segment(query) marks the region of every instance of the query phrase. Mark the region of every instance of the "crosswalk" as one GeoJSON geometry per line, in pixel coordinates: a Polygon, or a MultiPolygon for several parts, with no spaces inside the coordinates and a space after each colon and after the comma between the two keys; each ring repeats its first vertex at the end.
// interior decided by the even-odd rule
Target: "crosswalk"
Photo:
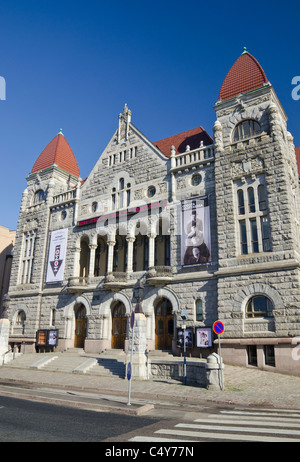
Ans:
{"type": "Polygon", "coordinates": [[[260,409],[240,408],[232,410],[222,410],[217,414],[206,414],[198,418],[191,423],[179,423],[171,428],[162,428],[155,431],[151,436],[135,436],[128,441],[143,442],[203,442],[207,441],[250,442],[300,442],[300,410],[280,409],[260,409]]]}

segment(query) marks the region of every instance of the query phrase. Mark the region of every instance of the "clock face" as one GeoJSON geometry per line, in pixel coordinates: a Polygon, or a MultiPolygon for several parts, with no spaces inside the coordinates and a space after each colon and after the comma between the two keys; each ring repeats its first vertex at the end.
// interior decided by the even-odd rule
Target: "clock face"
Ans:
{"type": "Polygon", "coordinates": [[[192,178],[192,185],[195,186],[199,185],[201,183],[202,179],[201,175],[199,174],[194,174],[192,178]]]}

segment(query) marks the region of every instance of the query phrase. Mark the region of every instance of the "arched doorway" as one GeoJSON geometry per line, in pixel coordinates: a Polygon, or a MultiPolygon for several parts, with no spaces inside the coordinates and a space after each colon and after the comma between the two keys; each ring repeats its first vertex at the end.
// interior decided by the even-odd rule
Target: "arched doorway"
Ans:
{"type": "Polygon", "coordinates": [[[127,323],[126,310],[125,306],[122,302],[118,301],[112,309],[112,349],[124,349],[124,345],[126,337],[127,329],[127,323]]]}
{"type": "Polygon", "coordinates": [[[75,326],[74,347],[77,348],[84,348],[84,344],[86,336],[87,328],[87,322],[86,309],[84,305],[83,304],[79,304],[77,308],[75,310],[75,326]]]}
{"type": "Polygon", "coordinates": [[[172,313],[172,305],[170,301],[166,298],[162,298],[156,305],[155,310],[155,349],[164,349],[168,350],[172,349],[172,342],[174,335],[174,316],[172,313]]]}

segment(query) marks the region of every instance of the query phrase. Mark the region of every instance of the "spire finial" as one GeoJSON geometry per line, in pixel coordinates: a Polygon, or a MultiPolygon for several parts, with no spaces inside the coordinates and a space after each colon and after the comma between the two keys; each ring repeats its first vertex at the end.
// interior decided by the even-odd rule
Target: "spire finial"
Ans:
{"type": "Polygon", "coordinates": [[[247,47],[243,47],[243,51],[242,55],[246,53],[247,53],[247,47]]]}
{"type": "Polygon", "coordinates": [[[60,128],[60,130],[58,134],[59,135],[65,136],[64,135],[62,131],[62,128],[60,128]]]}

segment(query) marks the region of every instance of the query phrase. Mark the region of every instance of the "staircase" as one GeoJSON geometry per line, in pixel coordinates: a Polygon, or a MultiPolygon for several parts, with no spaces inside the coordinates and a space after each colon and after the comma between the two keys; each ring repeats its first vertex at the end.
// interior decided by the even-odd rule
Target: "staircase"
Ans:
{"type": "Polygon", "coordinates": [[[125,377],[125,366],[126,354],[122,351],[115,350],[107,351],[99,355],[95,355],[86,353],[81,349],[71,349],[66,352],[50,353],[35,353],[22,355],[10,363],[4,365],[3,367],[10,368],[41,370],[49,372],[54,372],[73,373],[90,375],[107,376],[125,377]]]}

